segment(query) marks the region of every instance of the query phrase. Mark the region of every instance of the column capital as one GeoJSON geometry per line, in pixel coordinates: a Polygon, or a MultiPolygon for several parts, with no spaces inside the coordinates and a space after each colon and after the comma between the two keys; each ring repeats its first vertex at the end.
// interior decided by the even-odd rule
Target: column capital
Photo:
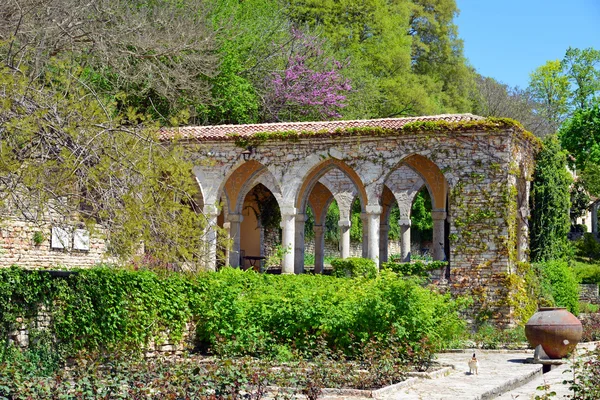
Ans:
{"type": "Polygon", "coordinates": [[[341,228],[345,228],[343,227],[349,228],[351,225],[351,221],[347,220],[340,220],[338,222],[338,226],[341,228]]]}
{"type": "Polygon", "coordinates": [[[292,215],[296,215],[296,208],[293,206],[284,206],[280,207],[280,212],[282,216],[286,215],[287,216],[292,215]]]}
{"type": "Polygon", "coordinates": [[[431,211],[432,219],[435,220],[442,220],[446,219],[446,211],[444,210],[433,210],[431,211]]]}
{"type": "Polygon", "coordinates": [[[367,205],[366,208],[366,214],[371,215],[380,215],[382,212],[382,207],[379,205],[367,205]]]}
{"type": "Polygon", "coordinates": [[[325,226],[323,225],[315,225],[314,224],[313,229],[315,233],[316,234],[323,233],[325,230],[325,226]]]}
{"type": "Polygon", "coordinates": [[[296,222],[301,223],[305,222],[307,221],[307,217],[306,214],[296,214],[295,217],[296,222]]]}
{"type": "Polygon", "coordinates": [[[243,215],[241,214],[228,214],[227,219],[227,221],[232,222],[242,222],[243,218],[243,215]]]}
{"type": "Polygon", "coordinates": [[[220,213],[220,209],[217,205],[213,204],[205,204],[204,207],[203,211],[205,215],[217,215],[220,213]]]}
{"type": "Polygon", "coordinates": [[[405,219],[403,218],[398,220],[398,225],[401,226],[411,226],[412,222],[410,218],[405,219]]]}

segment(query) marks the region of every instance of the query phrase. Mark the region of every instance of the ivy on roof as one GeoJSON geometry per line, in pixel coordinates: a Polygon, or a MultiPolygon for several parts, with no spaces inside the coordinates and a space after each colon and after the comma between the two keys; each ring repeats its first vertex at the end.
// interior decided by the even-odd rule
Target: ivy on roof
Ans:
{"type": "Polygon", "coordinates": [[[400,134],[437,133],[455,133],[481,131],[488,132],[497,132],[510,129],[519,134],[526,140],[532,143],[536,149],[541,149],[542,141],[526,129],[518,122],[512,119],[504,118],[487,118],[478,120],[453,122],[441,120],[433,121],[417,121],[409,122],[397,129],[376,127],[361,127],[339,128],[333,130],[319,130],[315,131],[297,130],[292,130],[269,132],[258,132],[248,136],[235,133],[227,134],[228,138],[235,141],[236,146],[243,147],[262,145],[267,141],[298,141],[302,138],[314,138],[366,136],[374,137],[391,136],[400,134]]]}

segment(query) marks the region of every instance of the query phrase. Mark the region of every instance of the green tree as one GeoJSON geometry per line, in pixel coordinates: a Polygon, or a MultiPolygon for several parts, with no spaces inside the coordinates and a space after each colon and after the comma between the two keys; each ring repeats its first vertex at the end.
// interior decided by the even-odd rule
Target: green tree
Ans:
{"type": "Polygon", "coordinates": [[[289,17],[299,26],[308,26],[323,33],[338,60],[349,59],[350,63],[345,75],[351,79],[354,92],[348,99],[348,106],[344,111],[344,116],[350,118],[389,117],[447,112],[470,111],[471,105],[468,96],[473,84],[473,76],[462,54],[462,43],[458,40],[453,19],[458,11],[454,0],[435,0],[386,2],[381,0],[370,0],[359,2],[348,0],[335,1],[299,0],[289,0],[289,17]]]}
{"type": "Polygon", "coordinates": [[[167,124],[174,124],[171,118],[182,112],[193,114],[193,104],[207,104],[211,98],[209,79],[216,73],[218,62],[214,32],[208,24],[206,4],[201,0],[102,0],[91,2],[83,0],[12,0],[0,2],[2,21],[0,25],[0,57],[5,65],[18,69],[33,79],[43,76],[53,59],[68,59],[72,65],[83,68],[78,77],[107,102],[113,102],[124,115],[130,106],[167,124]]]}
{"type": "Polygon", "coordinates": [[[565,122],[559,131],[559,135],[562,146],[574,156],[574,165],[580,170],[584,170],[587,164],[600,164],[600,102],[586,109],[577,110],[572,117],[565,122]]]}
{"type": "Polygon", "coordinates": [[[81,68],[59,61],[50,64],[43,80],[32,81],[23,70],[0,66],[0,199],[3,211],[40,224],[49,223],[61,226],[85,225],[107,239],[113,255],[127,259],[139,249],[141,240],[154,256],[165,261],[199,261],[203,256],[202,230],[205,222],[196,202],[199,190],[190,172],[192,165],[182,147],[160,144],[157,139],[157,126],[145,120],[145,116],[130,110],[127,115],[120,115],[112,104],[103,104],[81,77],[81,68]],[[145,121],[147,126],[123,125],[122,121],[145,121]]]}
{"type": "Polygon", "coordinates": [[[570,206],[570,197],[569,190],[572,179],[566,168],[567,164],[566,153],[561,149],[559,141],[554,134],[545,138],[543,148],[537,156],[533,183],[531,191],[531,201],[532,211],[530,240],[531,244],[531,260],[537,262],[561,259],[565,257],[568,251],[567,234],[570,228],[569,210],[570,206]]]}
{"type": "Polygon", "coordinates": [[[566,53],[562,63],[563,70],[573,87],[571,91],[571,107],[576,110],[580,110],[588,108],[597,98],[600,88],[600,51],[590,48],[585,49],[569,48],[566,53]]]}
{"type": "Polygon", "coordinates": [[[556,131],[568,113],[569,97],[570,93],[569,84],[569,79],[563,72],[563,65],[560,60],[552,60],[539,67],[533,72],[530,75],[529,89],[536,101],[542,106],[539,111],[543,116],[549,120],[556,131]]]}

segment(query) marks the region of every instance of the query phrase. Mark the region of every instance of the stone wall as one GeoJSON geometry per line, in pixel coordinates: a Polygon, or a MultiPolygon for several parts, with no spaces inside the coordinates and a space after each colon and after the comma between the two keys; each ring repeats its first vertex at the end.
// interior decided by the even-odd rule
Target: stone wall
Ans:
{"type": "MultiPolygon", "coordinates": [[[[52,318],[51,314],[47,308],[42,306],[32,318],[26,318],[20,317],[16,319],[16,323],[13,328],[8,334],[8,343],[24,349],[28,347],[32,338],[33,333],[39,334],[46,332],[51,328],[52,322],[52,318]]],[[[169,332],[165,331],[158,337],[151,341],[144,347],[143,352],[146,357],[155,357],[161,355],[180,355],[188,351],[192,351],[195,346],[195,324],[191,322],[187,322],[183,331],[182,339],[179,341],[172,340],[169,336],[169,332]]]]}
{"type": "Polygon", "coordinates": [[[594,304],[600,304],[600,297],[598,284],[580,284],[580,293],[579,300],[587,302],[594,304]]]}
{"type": "Polygon", "coordinates": [[[106,255],[106,244],[99,231],[89,237],[88,250],[80,250],[74,249],[72,236],[68,236],[63,249],[53,248],[52,243],[53,230],[50,224],[40,226],[33,223],[8,217],[3,217],[0,223],[0,267],[8,267],[16,265],[26,268],[54,268],[89,267],[98,263],[111,261],[106,255]],[[35,242],[34,237],[42,239],[40,243],[35,242]]]}
{"type": "MultiPolygon", "coordinates": [[[[454,295],[466,294],[475,298],[472,318],[479,321],[491,319],[504,326],[514,321],[513,312],[518,305],[511,293],[517,262],[527,258],[528,183],[532,178],[534,157],[538,144],[530,137],[510,128],[447,133],[443,131],[377,136],[305,138],[301,136],[293,140],[271,139],[254,143],[251,160],[245,163],[241,156],[242,148],[232,140],[203,140],[194,172],[203,190],[205,204],[223,204],[229,215],[239,213],[239,204],[257,182],[264,184],[277,199],[282,215],[282,240],[295,251],[283,260],[283,273],[300,273],[298,261],[307,249],[307,243],[299,242],[298,231],[302,229],[303,213],[311,189],[322,177],[335,178],[329,171],[337,169],[356,186],[356,193],[361,202],[366,223],[373,225],[363,239],[369,244],[369,259],[380,260],[378,216],[385,224],[382,200],[385,190],[390,190],[398,203],[406,200],[403,192],[409,185],[399,185],[393,172],[407,167],[416,172],[431,194],[434,218],[434,236],[432,254],[438,260],[448,259],[450,266],[448,289],[454,295]]],[[[403,210],[409,204],[397,204],[403,210]]]]}

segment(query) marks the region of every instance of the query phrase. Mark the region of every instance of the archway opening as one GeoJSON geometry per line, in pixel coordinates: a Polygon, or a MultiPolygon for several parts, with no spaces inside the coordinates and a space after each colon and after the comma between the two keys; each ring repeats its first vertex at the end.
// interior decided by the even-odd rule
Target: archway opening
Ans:
{"type": "MultiPolygon", "coordinates": [[[[307,217],[303,222],[296,224],[296,248],[295,259],[296,271],[302,271],[306,262],[305,257],[305,243],[313,236],[312,232],[306,235],[307,228],[312,224],[314,235],[314,273],[323,273],[325,257],[337,256],[345,258],[350,256],[350,242],[353,202],[358,199],[354,206],[360,215],[366,205],[366,192],[357,174],[348,166],[342,162],[333,159],[325,162],[308,174],[298,194],[297,207],[299,214],[307,217]],[[310,220],[310,211],[315,215],[314,221],[310,220]],[[336,251],[331,242],[337,242],[338,246],[336,251]],[[328,239],[327,246],[324,238],[328,239]],[[305,220],[309,220],[308,225],[305,220]]],[[[312,261],[310,255],[307,260],[312,261]]]]}
{"type": "Polygon", "coordinates": [[[411,235],[411,255],[412,259],[416,259],[423,258],[427,259],[431,258],[432,254],[433,224],[432,213],[432,201],[430,193],[426,186],[423,186],[414,198],[411,208],[411,225],[410,229],[411,235]]]}
{"type": "Polygon", "coordinates": [[[265,186],[259,183],[250,190],[244,198],[241,210],[242,220],[240,227],[240,267],[244,269],[252,268],[259,271],[264,267],[277,267],[280,262],[277,258],[280,252],[281,242],[281,217],[279,205],[273,193],[265,186]]]}

